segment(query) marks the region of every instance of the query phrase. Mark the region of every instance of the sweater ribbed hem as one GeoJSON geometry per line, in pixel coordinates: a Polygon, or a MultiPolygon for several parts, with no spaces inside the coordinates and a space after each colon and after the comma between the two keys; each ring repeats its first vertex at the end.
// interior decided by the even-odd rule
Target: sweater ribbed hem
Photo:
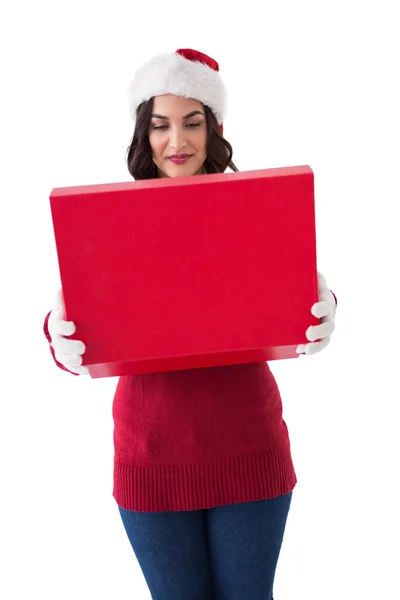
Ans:
{"type": "Polygon", "coordinates": [[[144,466],[126,465],[114,460],[114,483],[113,496],[118,504],[128,510],[147,512],[182,511],[200,510],[233,503],[238,503],[261,500],[279,496],[291,492],[297,483],[289,445],[270,453],[258,452],[243,456],[216,461],[171,466],[165,465],[150,465],[144,466]]]}

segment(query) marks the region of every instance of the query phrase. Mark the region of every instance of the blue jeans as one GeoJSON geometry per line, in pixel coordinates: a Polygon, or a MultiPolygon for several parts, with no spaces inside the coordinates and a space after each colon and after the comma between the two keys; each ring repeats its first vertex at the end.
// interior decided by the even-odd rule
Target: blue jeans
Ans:
{"type": "Polygon", "coordinates": [[[119,508],[124,527],[145,579],[153,600],[273,600],[273,584],[293,492],[273,499],[226,505],[197,511],[137,512],[119,508]]]}

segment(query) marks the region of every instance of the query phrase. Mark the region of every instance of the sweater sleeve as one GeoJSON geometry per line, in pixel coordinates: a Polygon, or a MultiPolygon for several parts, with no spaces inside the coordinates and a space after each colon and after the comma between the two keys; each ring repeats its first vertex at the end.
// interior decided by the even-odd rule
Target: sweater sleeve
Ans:
{"type": "Polygon", "coordinates": [[[335,311],[336,313],[337,305],[337,298],[335,294],[332,290],[330,290],[335,300],[335,311]]]}
{"type": "Polygon", "coordinates": [[[51,310],[47,315],[44,322],[43,330],[49,344],[50,350],[54,360],[57,366],[61,369],[73,375],[80,375],[77,373],[75,373],[68,370],[65,366],[58,362],[55,356],[54,348],[52,347],[51,342],[51,338],[48,327],[48,323],[51,312],[51,310]]]}

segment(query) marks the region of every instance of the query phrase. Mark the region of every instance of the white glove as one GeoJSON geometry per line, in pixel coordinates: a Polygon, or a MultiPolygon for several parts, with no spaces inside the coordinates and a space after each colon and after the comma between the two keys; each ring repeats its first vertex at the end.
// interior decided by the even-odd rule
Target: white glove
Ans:
{"type": "Polygon", "coordinates": [[[65,314],[65,307],[61,288],[56,294],[53,308],[50,314],[48,324],[48,328],[51,339],[51,346],[53,347],[56,360],[70,371],[77,374],[82,375],[90,374],[88,368],[82,365],[82,356],[86,350],[86,346],[82,341],[74,340],[69,340],[64,336],[69,336],[76,332],[75,324],[70,321],[65,321],[63,318],[65,314]]]}
{"type": "Polygon", "coordinates": [[[319,301],[312,306],[311,313],[316,317],[321,318],[321,323],[315,326],[311,326],[307,329],[306,334],[307,339],[312,343],[299,345],[295,351],[299,354],[303,353],[307,355],[314,354],[324,349],[330,342],[331,336],[335,329],[335,324],[334,319],[336,308],[336,304],[334,296],[328,287],[325,278],[322,273],[318,272],[318,295],[319,301]],[[314,340],[321,340],[316,342],[314,340]]]}

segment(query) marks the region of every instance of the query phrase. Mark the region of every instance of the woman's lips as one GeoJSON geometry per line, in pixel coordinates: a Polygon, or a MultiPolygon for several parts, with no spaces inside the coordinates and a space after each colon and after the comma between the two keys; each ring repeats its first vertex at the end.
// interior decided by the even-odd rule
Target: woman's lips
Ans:
{"type": "Polygon", "coordinates": [[[169,157],[169,160],[175,164],[184,164],[188,162],[192,155],[173,155],[169,157]]]}

